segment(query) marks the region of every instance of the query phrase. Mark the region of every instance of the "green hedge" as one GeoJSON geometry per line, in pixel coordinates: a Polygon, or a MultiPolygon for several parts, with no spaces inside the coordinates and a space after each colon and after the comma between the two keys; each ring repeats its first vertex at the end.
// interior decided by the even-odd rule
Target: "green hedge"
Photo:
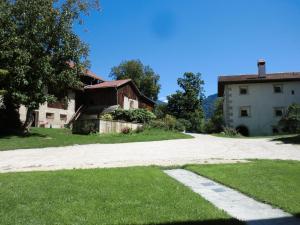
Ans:
{"type": "Polygon", "coordinates": [[[156,118],[156,116],[151,112],[145,109],[135,109],[127,110],[119,109],[111,113],[114,120],[122,120],[128,122],[147,123],[156,118]]]}

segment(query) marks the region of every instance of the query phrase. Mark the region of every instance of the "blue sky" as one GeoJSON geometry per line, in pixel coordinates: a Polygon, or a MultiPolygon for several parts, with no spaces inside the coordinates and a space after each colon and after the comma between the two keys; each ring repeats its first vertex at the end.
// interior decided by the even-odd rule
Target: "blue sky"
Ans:
{"type": "Polygon", "coordinates": [[[96,73],[107,79],[112,67],[124,60],[139,59],[146,65],[150,65],[156,73],[160,74],[162,87],[159,97],[163,99],[178,89],[176,81],[184,72],[200,72],[205,82],[205,94],[209,95],[217,92],[217,76],[225,74],[257,73],[256,60],[263,57],[266,61],[267,72],[300,71],[300,0],[294,0],[101,0],[101,12],[92,12],[90,16],[86,18],[84,26],[76,26],[75,30],[90,47],[90,53],[91,69],[96,73]]]}

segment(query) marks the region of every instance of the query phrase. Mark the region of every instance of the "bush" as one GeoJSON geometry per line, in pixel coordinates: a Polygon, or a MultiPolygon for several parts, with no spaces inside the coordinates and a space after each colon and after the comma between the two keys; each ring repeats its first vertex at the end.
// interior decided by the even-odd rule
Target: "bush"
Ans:
{"type": "Polygon", "coordinates": [[[224,127],[223,130],[224,135],[231,137],[236,136],[241,136],[237,130],[233,128],[229,127],[224,127]]]}
{"type": "Polygon", "coordinates": [[[174,117],[170,115],[166,115],[163,119],[155,120],[153,120],[148,123],[148,127],[151,128],[155,128],[169,130],[185,131],[187,128],[191,126],[190,122],[184,119],[178,119],[178,120],[174,117]]]}
{"type": "Polygon", "coordinates": [[[292,133],[300,133],[300,104],[293,104],[289,106],[287,112],[279,122],[279,126],[282,128],[282,131],[292,133]]]}
{"type": "Polygon", "coordinates": [[[189,131],[201,133],[204,132],[205,121],[203,111],[201,110],[195,110],[197,111],[188,114],[188,118],[185,118],[190,122],[191,126],[188,129],[189,131]]]}
{"type": "Polygon", "coordinates": [[[113,120],[113,116],[111,114],[107,113],[102,115],[101,114],[100,119],[103,120],[112,121],[113,120]]]}
{"type": "Polygon", "coordinates": [[[168,128],[165,122],[161,119],[159,120],[153,120],[148,123],[148,128],[154,128],[161,129],[165,129],[167,130],[168,128]]]}
{"type": "Polygon", "coordinates": [[[140,133],[144,131],[145,129],[145,127],[144,126],[140,126],[136,128],[138,129],[135,130],[136,133],[140,133]]]}
{"type": "Polygon", "coordinates": [[[145,109],[134,109],[128,110],[118,109],[112,113],[113,119],[118,120],[122,120],[128,122],[149,123],[148,122],[156,118],[156,116],[151,112],[145,109]]]}
{"type": "Polygon", "coordinates": [[[164,118],[163,120],[165,124],[166,127],[170,130],[174,130],[176,126],[176,118],[172,116],[167,114],[164,118]]]}
{"type": "Polygon", "coordinates": [[[121,129],[121,133],[126,134],[127,134],[131,133],[132,129],[128,127],[125,127],[121,129]]]}
{"type": "Polygon", "coordinates": [[[163,103],[164,104],[156,104],[154,108],[153,112],[158,119],[160,119],[164,118],[167,113],[167,104],[163,103]]]}

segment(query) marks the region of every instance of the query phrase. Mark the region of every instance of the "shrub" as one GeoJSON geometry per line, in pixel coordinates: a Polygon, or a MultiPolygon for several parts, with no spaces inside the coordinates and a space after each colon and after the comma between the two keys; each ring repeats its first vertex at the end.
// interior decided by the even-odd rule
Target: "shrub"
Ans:
{"type": "Polygon", "coordinates": [[[279,122],[279,126],[281,127],[284,132],[295,133],[300,133],[300,104],[293,104],[289,106],[287,112],[279,122]]]}
{"type": "Polygon", "coordinates": [[[188,129],[189,131],[201,133],[204,132],[205,121],[203,111],[201,110],[196,110],[195,112],[189,113],[187,118],[186,119],[190,122],[191,126],[188,129]]]}
{"type": "Polygon", "coordinates": [[[113,118],[117,120],[123,120],[127,122],[131,122],[146,123],[156,118],[156,116],[151,112],[145,109],[134,109],[128,110],[118,109],[112,113],[113,118]]]}
{"type": "Polygon", "coordinates": [[[232,137],[235,136],[240,136],[239,132],[234,128],[228,127],[224,127],[223,130],[224,135],[232,137]]]}
{"type": "Polygon", "coordinates": [[[191,126],[190,122],[184,119],[178,119],[178,120],[174,117],[170,115],[166,115],[163,119],[155,120],[153,120],[148,123],[148,127],[151,128],[155,128],[169,130],[185,131],[187,128],[191,126]]]}
{"type": "Polygon", "coordinates": [[[140,133],[144,131],[145,129],[145,127],[144,126],[140,126],[136,128],[138,129],[135,130],[136,133],[140,133]]]}
{"type": "Polygon", "coordinates": [[[153,120],[148,123],[148,127],[151,128],[165,129],[167,130],[168,128],[166,124],[163,120],[159,119],[161,120],[153,120]]]}
{"type": "Polygon", "coordinates": [[[167,114],[164,118],[163,120],[165,124],[166,127],[170,130],[174,130],[176,126],[176,118],[173,116],[167,114]]]}
{"type": "Polygon", "coordinates": [[[156,104],[154,108],[153,112],[158,119],[160,119],[164,118],[167,113],[167,104],[163,103],[164,104],[156,104]]]}
{"type": "Polygon", "coordinates": [[[128,127],[125,127],[121,129],[121,133],[126,134],[127,134],[131,133],[132,129],[128,127]]]}
{"type": "Polygon", "coordinates": [[[113,116],[111,114],[107,113],[102,115],[101,114],[100,119],[103,120],[112,121],[113,120],[113,116]]]}

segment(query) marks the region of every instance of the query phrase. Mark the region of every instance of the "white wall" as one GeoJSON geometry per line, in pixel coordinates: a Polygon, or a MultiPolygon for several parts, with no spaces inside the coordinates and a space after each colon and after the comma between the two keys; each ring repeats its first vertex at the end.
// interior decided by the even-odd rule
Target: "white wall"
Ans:
{"type": "MultiPolygon", "coordinates": [[[[63,128],[65,124],[67,124],[75,112],[75,94],[73,91],[69,91],[68,96],[69,100],[68,102],[68,106],[67,110],[47,107],[47,102],[42,105],[40,105],[39,110],[36,110],[36,114],[38,118],[37,123],[36,125],[40,127],[45,127],[50,128],[48,127],[57,128],[63,128]],[[54,115],[54,119],[47,119],[46,117],[46,113],[53,113],[54,115]],[[60,114],[68,116],[67,117],[67,121],[64,121],[60,119],[60,114]]],[[[23,123],[24,122],[26,118],[26,111],[27,111],[26,107],[22,106],[21,106],[19,110],[20,115],[20,119],[23,123]]]]}
{"type": "Polygon", "coordinates": [[[240,125],[244,125],[248,127],[251,135],[269,135],[273,133],[272,126],[276,126],[280,118],[274,115],[274,107],[283,107],[287,108],[291,103],[300,103],[300,82],[277,82],[275,83],[266,83],[244,84],[233,84],[225,86],[224,97],[224,115],[226,124],[231,127],[235,128],[240,125]],[[251,114],[250,117],[240,117],[240,106],[250,106],[251,110],[251,114]],[[283,84],[283,93],[274,93],[273,88],[275,84],[283,84]],[[240,95],[239,88],[241,86],[248,86],[248,95],[240,95]],[[292,90],[295,92],[294,95],[291,94],[292,90]]]}
{"type": "Polygon", "coordinates": [[[124,109],[126,110],[131,109],[130,104],[131,101],[133,101],[133,105],[132,109],[137,109],[138,107],[138,101],[133,99],[127,98],[129,97],[124,96],[123,106],[123,110],[124,109]]]}

